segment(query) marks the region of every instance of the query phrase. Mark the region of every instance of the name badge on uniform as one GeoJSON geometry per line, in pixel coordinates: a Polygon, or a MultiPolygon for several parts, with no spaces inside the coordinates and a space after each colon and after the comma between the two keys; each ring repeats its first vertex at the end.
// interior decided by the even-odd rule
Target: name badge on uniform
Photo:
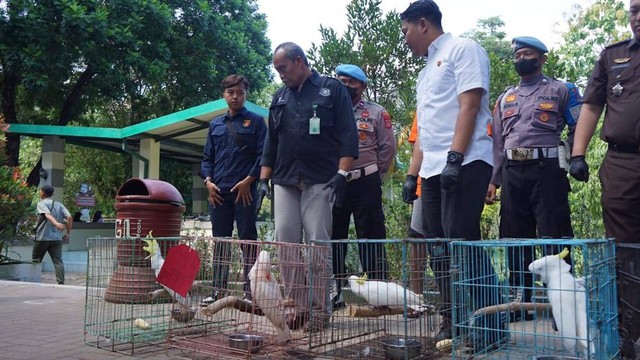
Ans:
{"type": "Polygon", "coordinates": [[[319,135],[320,133],[320,119],[316,115],[317,104],[313,104],[313,115],[314,116],[309,119],[309,134],[312,135],[319,135]]]}
{"type": "Polygon", "coordinates": [[[618,82],[612,87],[612,91],[613,95],[617,97],[621,96],[622,93],[624,89],[624,87],[618,82]]]}
{"type": "Polygon", "coordinates": [[[319,135],[320,133],[320,118],[319,118],[315,116],[309,119],[309,134],[312,135],[319,135]]]}

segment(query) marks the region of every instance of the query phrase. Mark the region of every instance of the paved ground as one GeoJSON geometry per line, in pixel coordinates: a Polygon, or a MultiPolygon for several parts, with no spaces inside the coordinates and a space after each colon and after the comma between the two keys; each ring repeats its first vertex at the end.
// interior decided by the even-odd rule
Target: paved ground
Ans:
{"type": "Polygon", "coordinates": [[[97,359],[155,359],[168,357],[162,346],[136,350],[135,356],[129,356],[85,344],[84,331],[85,278],[84,273],[67,273],[66,285],[56,285],[53,273],[43,273],[42,283],[0,281],[0,358],[6,360],[29,359],[97,359]]]}

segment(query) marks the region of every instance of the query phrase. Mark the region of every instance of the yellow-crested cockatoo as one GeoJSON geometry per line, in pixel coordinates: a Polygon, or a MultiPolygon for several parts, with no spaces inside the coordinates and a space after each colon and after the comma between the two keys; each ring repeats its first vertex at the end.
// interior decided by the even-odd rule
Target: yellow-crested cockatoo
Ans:
{"type": "Polygon", "coordinates": [[[420,313],[433,311],[433,306],[425,303],[421,297],[412,291],[392,282],[372,280],[367,280],[366,272],[361,278],[354,275],[349,277],[350,290],[357,295],[363,298],[370,304],[377,307],[391,307],[395,306],[402,307],[406,306],[416,312],[420,313]]]}
{"type": "Polygon", "coordinates": [[[277,342],[281,343],[291,339],[291,331],[287,324],[287,315],[285,307],[283,305],[283,298],[278,284],[270,269],[271,263],[269,252],[263,250],[259,254],[255,263],[249,272],[250,286],[253,300],[265,315],[268,320],[276,327],[278,331],[277,342]]]}
{"type": "MultiPolygon", "coordinates": [[[[552,313],[566,349],[587,357],[588,341],[588,329],[586,303],[586,292],[583,280],[577,280],[570,272],[571,266],[563,259],[570,253],[566,247],[562,252],[556,255],[548,255],[534,261],[528,266],[529,271],[540,276],[541,280],[546,284],[548,298],[552,308],[552,313]]],[[[589,352],[593,354],[595,350],[592,341],[589,352]]]]}
{"type": "MultiPolygon", "coordinates": [[[[150,260],[151,264],[151,268],[155,271],[155,275],[157,279],[164,263],[164,259],[160,251],[160,248],[157,240],[152,237],[150,232],[146,239],[143,240],[148,245],[142,248],[150,254],[145,258],[150,260]]],[[[166,286],[162,284],[160,284],[169,294],[173,300],[185,308],[190,308],[191,300],[190,298],[186,298],[177,293],[173,290],[166,286]]]]}

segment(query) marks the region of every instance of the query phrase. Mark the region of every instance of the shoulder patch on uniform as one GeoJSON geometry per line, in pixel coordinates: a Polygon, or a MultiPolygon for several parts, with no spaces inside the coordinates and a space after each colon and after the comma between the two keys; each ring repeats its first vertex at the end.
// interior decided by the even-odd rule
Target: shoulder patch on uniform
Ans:
{"type": "Polygon", "coordinates": [[[249,119],[245,119],[242,124],[245,128],[250,126],[251,124],[251,120],[249,119]]]}
{"type": "Polygon", "coordinates": [[[516,99],[516,95],[512,93],[513,94],[510,94],[505,97],[505,101],[508,102],[514,102],[516,99]]]}
{"type": "Polygon", "coordinates": [[[361,115],[363,118],[367,118],[371,115],[370,114],[367,110],[363,110],[365,111],[362,111],[361,115]]]}

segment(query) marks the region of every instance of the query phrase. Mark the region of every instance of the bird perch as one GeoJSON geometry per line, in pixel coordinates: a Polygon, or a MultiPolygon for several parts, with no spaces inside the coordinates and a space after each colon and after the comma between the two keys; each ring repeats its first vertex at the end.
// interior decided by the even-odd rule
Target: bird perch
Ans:
{"type": "Polygon", "coordinates": [[[547,310],[551,308],[551,305],[548,303],[531,303],[511,302],[509,303],[501,304],[489,306],[479,309],[474,312],[474,316],[494,314],[501,312],[508,311],[515,311],[522,310],[529,311],[534,310],[536,311],[547,310]]]}

